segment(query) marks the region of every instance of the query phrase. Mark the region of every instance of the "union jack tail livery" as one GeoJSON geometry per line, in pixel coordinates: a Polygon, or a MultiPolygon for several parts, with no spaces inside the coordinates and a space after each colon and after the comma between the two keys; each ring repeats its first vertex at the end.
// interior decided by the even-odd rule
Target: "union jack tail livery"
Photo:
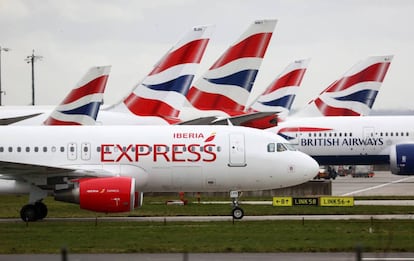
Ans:
{"type": "Polygon", "coordinates": [[[103,95],[110,72],[111,66],[102,66],[98,67],[92,67],[63,101],[51,114],[43,123],[45,125],[95,125],[98,112],[103,100],[103,95]]]}
{"type": "Polygon", "coordinates": [[[251,106],[248,110],[248,112],[278,112],[278,119],[284,120],[288,114],[290,110],[307,68],[310,59],[304,59],[295,61],[287,66],[285,70],[272,82],[251,106]]]}
{"type": "Polygon", "coordinates": [[[178,115],[182,106],[185,101],[185,96],[192,82],[197,69],[207,46],[212,30],[212,26],[198,26],[193,28],[183,36],[184,37],[173,46],[154,67],[152,71],[145,77],[145,79],[134,88],[133,92],[121,102],[108,110],[123,112],[129,112],[139,116],[150,116],[161,117],[169,123],[173,123],[178,121],[178,115]]]}
{"type": "Polygon", "coordinates": [[[298,112],[295,116],[360,116],[368,115],[370,111],[393,58],[392,54],[385,56],[373,56],[361,61],[355,65],[341,78],[335,81],[322,92],[317,99],[312,100],[304,109],[298,112]]]}
{"type": "Polygon", "coordinates": [[[223,111],[229,115],[240,114],[244,109],[249,95],[271,38],[276,24],[277,20],[260,20],[253,23],[241,36],[210,68],[190,89],[187,95],[187,99],[196,109],[203,110],[218,110],[223,111]]]}

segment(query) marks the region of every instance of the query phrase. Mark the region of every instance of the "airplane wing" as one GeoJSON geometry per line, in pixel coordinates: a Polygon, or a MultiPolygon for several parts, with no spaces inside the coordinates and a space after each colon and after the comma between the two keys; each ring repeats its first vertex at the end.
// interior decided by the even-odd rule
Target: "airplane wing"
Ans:
{"type": "Polygon", "coordinates": [[[4,118],[0,119],[0,125],[8,125],[21,121],[35,117],[43,113],[36,113],[36,114],[21,116],[16,117],[4,118]]]}
{"type": "Polygon", "coordinates": [[[225,122],[230,121],[233,125],[237,126],[240,126],[251,127],[259,129],[264,129],[272,127],[277,126],[277,121],[278,117],[277,116],[278,112],[252,112],[254,113],[245,114],[228,118],[222,119],[217,120],[212,123],[214,125],[229,125],[225,122]]]}
{"type": "Polygon", "coordinates": [[[86,168],[66,167],[59,167],[40,165],[21,163],[12,162],[0,161],[0,179],[29,180],[41,177],[51,178],[52,177],[69,177],[70,179],[77,178],[109,176],[114,176],[114,173],[101,169],[86,168]]]}
{"type": "Polygon", "coordinates": [[[215,116],[203,117],[198,118],[178,123],[180,125],[229,125],[240,126],[251,127],[259,129],[264,129],[272,127],[277,126],[277,112],[253,112],[251,113],[245,114],[237,116],[221,118],[215,116]]]}
{"type": "MultiPolygon", "coordinates": [[[[179,121],[178,125],[210,125],[219,118],[215,117],[217,116],[212,116],[208,117],[202,117],[186,121],[180,122],[179,121]]],[[[226,123],[225,125],[227,125],[226,123]]]]}

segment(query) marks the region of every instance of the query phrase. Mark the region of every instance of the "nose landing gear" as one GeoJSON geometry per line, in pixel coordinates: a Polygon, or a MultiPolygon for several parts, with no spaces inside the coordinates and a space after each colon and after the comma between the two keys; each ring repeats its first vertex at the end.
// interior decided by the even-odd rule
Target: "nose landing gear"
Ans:
{"type": "Polygon", "coordinates": [[[238,199],[242,194],[241,192],[239,195],[239,191],[231,191],[230,194],[230,196],[232,200],[232,207],[233,205],[232,214],[233,219],[237,219],[238,220],[243,218],[244,214],[243,208],[239,207],[238,199]]]}

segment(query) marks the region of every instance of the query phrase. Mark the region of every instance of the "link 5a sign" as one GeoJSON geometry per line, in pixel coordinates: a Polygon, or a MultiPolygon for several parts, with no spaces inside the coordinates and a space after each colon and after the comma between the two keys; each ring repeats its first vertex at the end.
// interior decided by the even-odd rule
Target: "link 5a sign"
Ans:
{"type": "Polygon", "coordinates": [[[318,206],[319,198],[317,197],[310,197],[296,198],[297,197],[293,198],[293,205],[295,206],[299,206],[303,205],[308,206],[318,206]]]}

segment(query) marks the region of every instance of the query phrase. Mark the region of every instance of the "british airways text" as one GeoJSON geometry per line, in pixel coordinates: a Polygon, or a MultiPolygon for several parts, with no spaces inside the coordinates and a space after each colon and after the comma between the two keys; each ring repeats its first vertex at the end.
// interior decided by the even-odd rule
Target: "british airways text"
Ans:
{"type": "Polygon", "coordinates": [[[309,147],[316,146],[327,146],[325,147],[334,146],[380,146],[384,144],[383,138],[301,138],[300,141],[300,146],[306,147],[309,146],[309,147]]]}

